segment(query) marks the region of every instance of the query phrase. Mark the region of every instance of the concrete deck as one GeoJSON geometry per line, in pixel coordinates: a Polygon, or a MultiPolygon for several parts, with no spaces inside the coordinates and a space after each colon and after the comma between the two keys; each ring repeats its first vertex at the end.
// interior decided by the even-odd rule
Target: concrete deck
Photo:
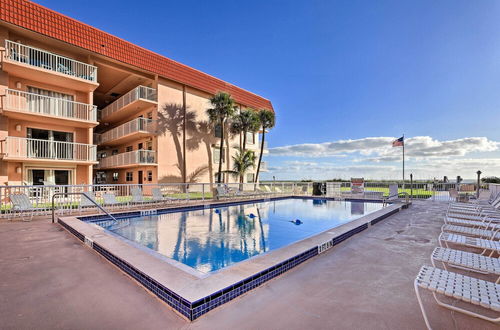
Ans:
{"type": "MultiPolygon", "coordinates": [[[[2,329],[49,328],[99,329],[217,328],[242,328],[301,329],[305,328],[366,329],[425,329],[424,324],[413,289],[413,281],[422,263],[430,264],[429,256],[436,244],[446,204],[430,202],[416,202],[412,207],[388,218],[378,224],[256,289],[212,311],[191,323],[185,320],[111,264],[85,246],[58,225],[45,221],[0,223],[0,317],[2,329]]],[[[424,293],[424,300],[434,329],[497,329],[495,325],[438,307],[430,295],[424,293]]]]}

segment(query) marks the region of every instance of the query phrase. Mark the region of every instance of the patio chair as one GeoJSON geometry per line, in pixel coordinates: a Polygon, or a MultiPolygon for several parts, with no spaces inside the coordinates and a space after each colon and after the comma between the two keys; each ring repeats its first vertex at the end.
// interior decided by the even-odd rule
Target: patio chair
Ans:
{"type": "Polygon", "coordinates": [[[493,240],[500,240],[500,233],[496,230],[492,230],[477,228],[461,226],[457,225],[445,224],[442,227],[442,232],[447,232],[456,233],[467,236],[476,237],[493,240]]]}
{"type": "Polygon", "coordinates": [[[89,192],[84,192],[82,193],[88,197],[82,196],[80,196],[80,202],[78,206],[78,207],[80,214],[81,214],[84,209],[87,208],[92,208],[96,207],[97,202],[94,193],[91,191],[87,191],[89,192]],[[91,200],[88,199],[90,198],[91,200]]]}
{"type": "Polygon", "coordinates": [[[103,206],[114,208],[118,208],[129,205],[129,203],[125,202],[120,202],[117,200],[115,195],[111,193],[104,193],[103,195],[104,203],[103,201],[103,206]]]}
{"type": "Polygon", "coordinates": [[[216,188],[216,197],[217,199],[224,198],[228,198],[233,197],[236,195],[228,189],[227,190],[227,186],[223,185],[225,186],[218,185],[216,188]]]}
{"type": "Polygon", "coordinates": [[[500,219],[491,218],[485,217],[475,220],[471,220],[456,218],[445,216],[444,220],[445,224],[448,224],[461,226],[477,228],[490,229],[495,230],[500,229],[500,219]]]}
{"type": "Polygon", "coordinates": [[[500,205],[500,194],[499,192],[492,200],[485,204],[477,203],[450,203],[448,207],[448,211],[452,210],[461,211],[470,211],[475,212],[473,211],[488,210],[498,210],[498,206],[500,205]]]}
{"type": "Polygon", "coordinates": [[[436,262],[441,262],[446,271],[448,266],[485,275],[494,275],[498,277],[495,283],[500,283],[500,259],[483,256],[475,253],[439,247],[436,247],[431,256],[431,261],[434,267],[436,267],[436,262]]]}
{"type": "Polygon", "coordinates": [[[136,204],[143,204],[147,201],[144,198],[142,191],[143,190],[139,187],[131,187],[130,191],[132,196],[132,198],[131,203],[136,204]]]}
{"type": "Polygon", "coordinates": [[[496,323],[500,322],[500,316],[494,317],[468,309],[458,307],[438,298],[438,294],[446,296],[450,299],[461,301],[473,305],[480,306],[485,310],[492,311],[497,314],[500,312],[500,285],[495,283],[482,280],[476,278],[455,273],[440,269],[435,267],[424,265],[420,270],[414,282],[414,287],[417,298],[426,326],[430,329],[432,329],[423,305],[419,290],[423,289],[431,291],[436,302],[441,306],[449,309],[485,320],[496,323]]]}
{"type": "Polygon", "coordinates": [[[160,188],[153,188],[152,191],[152,200],[155,202],[172,202],[177,200],[178,199],[164,196],[163,195],[160,188]]]}
{"type": "Polygon", "coordinates": [[[43,209],[39,209],[36,207],[34,207],[28,196],[24,193],[16,194],[9,195],[9,199],[11,200],[12,206],[11,210],[7,219],[10,220],[11,216],[18,212],[21,215],[26,212],[30,212],[30,219],[26,220],[23,215],[22,220],[24,221],[31,221],[34,213],[43,209]]]}
{"type": "Polygon", "coordinates": [[[495,252],[500,253],[500,242],[492,240],[471,237],[450,233],[442,232],[438,238],[439,245],[443,248],[443,242],[445,246],[448,249],[450,244],[465,247],[473,248],[482,250],[481,254],[484,255],[489,251],[491,256],[495,252]]]}

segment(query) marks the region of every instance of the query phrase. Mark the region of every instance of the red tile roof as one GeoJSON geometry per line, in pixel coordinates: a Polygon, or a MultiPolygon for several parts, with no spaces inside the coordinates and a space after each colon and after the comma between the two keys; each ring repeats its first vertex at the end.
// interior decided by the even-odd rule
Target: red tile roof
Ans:
{"type": "Polygon", "coordinates": [[[197,70],[160,55],[73,19],[32,2],[23,0],[0,0],[0,20],[16,25],[21,27],[111,58],[157,74],[164,77],[212,94],[222,90],[230,93],[237,102],[249,107],[273,109],[270,101],[266,99],[197,70]]]}

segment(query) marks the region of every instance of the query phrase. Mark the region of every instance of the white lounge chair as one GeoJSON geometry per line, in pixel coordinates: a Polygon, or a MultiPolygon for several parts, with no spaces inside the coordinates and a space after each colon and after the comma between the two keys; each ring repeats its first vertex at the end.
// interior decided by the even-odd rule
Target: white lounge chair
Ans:
{"type": "Polygon", "coordinates": [[[30,219],[26,220],[23,215],[22,220],[24,221],[31,221],[34,213],[38,211],[44,210],[46,209],[41,209],[34,207],[28,196],[23,193],[18,194],[13,194],[8,196],[11,201],[12,207],[9,213],[8,219],[10,220],[11,216],[17,213],[21,215],[26,212],[30,212],[30,219]]]}
{"type": "Polygon", "coordinates": [[[474,248],[482,250],[481,254],[484,255],[488,252],[490,252],[490,257],[495,252],[500,253],[500,241],[489,240],[480,238],[471,237],[450,233],[443,232],[439,235],[438,239],[440,246],[443,247],[443,243],[448,249],[450,244],[474,248]]]}
{"type": "Polygon", "coordinates": [[[128,206],[128,203],[124,202],[121,202],[117,201],[116,197],[114,194],[110,193],[104,193],[103,195],[104,203],[103,201],[103,206],[113,208],[119,208],[124,206],[128,206]]]}
{"type": "Polygon", "coordinates": [[[235,196],[234,192],[232,192],[224,185],[219,185],[216,187],[217,199],[224,198],[230,198],[235,196]]]}
{"type": "Polygon", "coordinates": [[[500,292],[500,285],[495,283],[486,281],[463,275],[451,272],[434,267],[424,265],[420,270],[414,282],[414,288],[427,328],[432,329],[423,305],[419,290],[423,289],[431,291],[437,303],[446,308],[485,320],[496,323],[500,322],[500,292]],[[444,301],[438,298],[438,294],[473,305],[480,306],[486,310],[490,310],[499,315],[498,317],[493,317],[471,310],[458,307],[444,301]]]}
{"type": "Polygon", "coordinates": [[[500,240],[500,233],[496,230],[490,230],[478,228],[468,227],[456,225],[446,224],[442,226],[442,231],[445,232],[457,233],[462,235],[474,237],[478,237],[486,239],[495,240],[500,240]]]}
{"type": "Polygon", "coordinates": [[[479,219],[472,220],[456,218],[445,216],[444,220],[446,224],[447,224],[470,227],[477,228],[490,229],[495,230],[500,229],[500,219],[490,218],[486,217],[479,219]]]}
{"type": "Polygon", "coordinates": [[[172,202],[177,200],[178,199],[174,198],[163,196],[163,193],[162,193],[160,188],[153,188],[152,191],[152,200],[155,202],[172,202]]]}
{"type": "Polygon", "coordinates": [[[92,208],[96,207],[97,202],[94,193],[91,191],[87,191],[89,192],[83,192],[84,195],[87,195],[85,196],[80,196],[80,202],[78,206],[80,214],[82,213],[83,209],[88,208],[92,208]]]}
{"type": "Polygon", "coordinates": [[[489,273],[498,277],[495,283],[499,283],[500,279],[500,258],[493,258],[484,256],[474,253],[446,248],[436,247],[431,256],[431,262],[436,268],[436,262],[441,262],[447,271],[447,265],[456,268],[488,275],[489,273]]]}
{"type": "Polygon", "coordinates": [[[143,190],[139,187],[131,187],[130,191],[132,196],[131,203],[136,204],[143,204],[147,201],[144,198],[142,191],[143,190]]]}

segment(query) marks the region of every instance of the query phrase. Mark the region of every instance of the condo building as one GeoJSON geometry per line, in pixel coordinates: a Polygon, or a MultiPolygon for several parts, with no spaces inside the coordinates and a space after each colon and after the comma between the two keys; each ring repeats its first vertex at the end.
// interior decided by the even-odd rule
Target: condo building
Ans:
{"type": "MultiPolygon", "coordinates": [[[[32,2],[21,0],[0,0],[0,44],[1,58],[0,81],[0,185],[77,184],[106,183],[129,184],[180,182],[214,182],[219,159],[223,157],[225,170],[233,169],[232,158],[242,143],[242,136],[229,134],[224,149],[220,150],[220,129],[209,124],[206,111],[210,106],[209,98],[221,90],[232,95],[239,110],[246,108],[273,110],[271,101],[202,72],[150,51],[32,2]]],[[[259,152],[259,133],[248,133],[247,148],[259,152]]],[[[245,182],[254,182],[255,169],[246,174],[245,182]]],[[[238,181],[226,174],[226,182],[238,181]]]]}

